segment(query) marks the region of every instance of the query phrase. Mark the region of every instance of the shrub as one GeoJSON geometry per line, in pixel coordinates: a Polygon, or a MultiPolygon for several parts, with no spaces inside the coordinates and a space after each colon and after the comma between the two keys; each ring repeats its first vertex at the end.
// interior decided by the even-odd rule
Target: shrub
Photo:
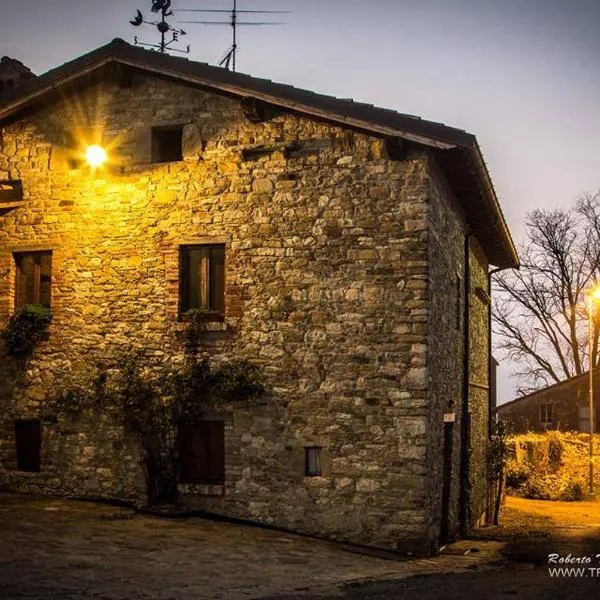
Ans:
{"type": "MultiPolygon", "coordinates": [[[[517,495],[537,499],[576,501],[586,498],[589,462],[589,442],[587,434],[582,436],[574,433],[553,431],[545,433],[532,433],[516,435],[511,438],[509,443],[511,450],[507,465],[507,489],[517,495]]],[[[596,461],[600,453],[600,435],[594,444],[596,461]]],[[[600,472],[595,472],[595,486],[600,485],[600,472]]]]}
{"type": "Polygon", "coordinates": [[[520,490],[527,482],[530,476],[530,470],[525,465],[515,464],[513,461],[507,469],[506,474],[506,487],[515,490],[520,490]]]}
{"type": "Polygon", "coordinates": [[[52,313],[48,308],[35,304],[27,304],[13,314],[10,319],[5,329],[0,334],[5,343],[8,354],[16,358],[22,359],[26,359],[30,357],[34,349],[46,331],[52,319],[52,313]]]}
{"type": "Polygon", "coordinates": [[[584,484],[579,481],[570,481],[565,488],[561,494],[559,499],[566,501],[582,501],[585,495],[584,490],[584,484]]]}

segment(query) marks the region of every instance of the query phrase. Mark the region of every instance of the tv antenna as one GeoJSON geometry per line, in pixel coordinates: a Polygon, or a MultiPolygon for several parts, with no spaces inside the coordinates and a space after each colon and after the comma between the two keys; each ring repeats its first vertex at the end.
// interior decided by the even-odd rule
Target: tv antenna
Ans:
{"type": "Polygon", "coordinates": [[[271,22],[251,21],[238,21],[238,14],[242,13],[247,14],[287,14],[292,11],[262,10],[237,10],[237,0],[233,0],[233,6],[232,10],[220,9],[177,9],[177,13],[183,12],[206,13],[226,13],[230,15],[229,21],[180,21],[181,23],[186,24],[221,25],[229,25],[232,29],[232,44],[228,49],[220,61],[218,66],[223,66],[228,70],[231,64],[233,72],[236,72],[236,55],[238,47],[236,34],[238,26],[257,26],[282,25],[286,22],[269,21],[271,22]]]}
{"type": "Polygon", "coordinates": [[[185,50],[169,47],[174,43],[179,41],[179,35],[187,35],[185,31],[174,27],[167,22],[165,18],[173,15],[173,11],[170,10],[171,4],[171,0],[151,0],[152,5],[151,10],[152,13],[160,13],[161,21],[150,21],[144,20],[142,12],[138,9],[136,16],[129,23],[137,27],[143,24],[154,25],[161,35],[161,39],[159,44],[154,44],[139,42],[137,36],[134,37],[134,44],[149,47],[162,53],[170,51],[185,53],[189,53],[190,49],[189,44],[185,50]],[[165,42],[165,35],[170,32],[171,34],[171,39],[165,42]]]}

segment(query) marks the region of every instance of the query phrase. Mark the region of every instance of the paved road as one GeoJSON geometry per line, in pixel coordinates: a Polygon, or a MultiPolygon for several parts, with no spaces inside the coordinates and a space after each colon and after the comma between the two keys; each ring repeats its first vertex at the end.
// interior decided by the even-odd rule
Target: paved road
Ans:
{"type": "Polygon", "coordinates": [[[448,553],[433,559],[393,560],[357,554],[341,546],[275,531],[192,518],[173,521],[138,515],[126,509],[81,502],[0,494],[0,600],[197,600],[202,599],[341,600],[464,600],[517,598],[523,600],[600,599],[600,576],[550,577],[547,564],[548,552],[579,556],[600,554],[600,528],[560,523],[536,536],[521,536],[522,524],[517,530],[505,529],[506,555],[499,554],[503,543],[478,540],[462,542],[450,548],[448,553]]]}
{"type": "Polygon", "coordinates": [[[496,542],[478,543],[481,552],[443,556],[431,559],[397,561],[353,553],[338,545],[275,531],[196,518],[169,520],[137,515],[129,510],[82,502],[0,494],[0,596],[2,600],[28,599],[49,600],[173,600],[274,598],[303,594],[305,598],[332,597],[344,593],[344,585],[356,586],[345,588],[354,594],[360,594],[360,585],[390,577],[397,579],[420,573],[458,572],[483,565],[497,555],[501,544],[496,542]]]}

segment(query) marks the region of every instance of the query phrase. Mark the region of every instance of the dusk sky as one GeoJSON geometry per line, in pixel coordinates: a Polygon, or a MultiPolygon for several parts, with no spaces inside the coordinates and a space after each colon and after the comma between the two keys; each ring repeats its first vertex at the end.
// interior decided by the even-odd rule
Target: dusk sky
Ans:
{"type": "MultiPolygon", "coordinates": [[[[288,22],[284,26],[239,28],[238,71],[341,97],[363,101],[445,123],[476,134],[487,161],[496,190],[516,242],[522,242],[525,212],[537,207],[569,206],[583,192],[597,192],[600,188],[600,0],[238,0],[238,9],[288,10],[292,13],[270,17],[288,22]]],[[[128,24],[138,8],[149,18],[151,0],[1,0],[0,54],[18,58],[38,74],[119,37],[131,42],[136,33],[141,41],[156,42],[156,32],[149,28],[135,28],[128,24]]],[[[189,35],[181,40],[192,45],[189,59],[216,64],[230,44],[230,28],[183,24],[189,35]]],[[[173,8],[231,8],[233,0],[173,0],[173,8]]],[[[500,370],[499,400],[504,401],[514,397],[509,365],[505,363],[500,370]]],[[[170,22],[197,18],[189,13],[178,13],[170,22]]],[[[197,17],[212,20],[212,14],[197,17]]],[[[271,20],[266,14],[256,20],[271,20]]]]}

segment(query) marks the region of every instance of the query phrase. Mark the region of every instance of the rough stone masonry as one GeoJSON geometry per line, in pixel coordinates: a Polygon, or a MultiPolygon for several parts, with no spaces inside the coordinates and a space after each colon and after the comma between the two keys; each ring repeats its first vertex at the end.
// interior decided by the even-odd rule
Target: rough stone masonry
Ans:
{"type": "Polygon", "coordinates": [[[0,124],[0,180],[22,180],[24,206],[0,214],[0,321],[4,324],[15,309],[15,252],[52,251],[51,307],[54,317],[49,333],[24,369],[4,354],[1,359],[0,484],[11,490],[144,501],[144,486],[136,440],[102,415],[86,412],[74,417],[47,413],[48,398],[89,375],[99,363],[117,362],[131,348],[143,349],[147,367],[157,370],[185,361],[188,324],[180,319],[180,246],[194,244],[225,244],[225,309],[223,322],[208,323],[200,333],[198,354],[213,361],[242,357],[259,366],[267,379],[268,396],[259,402],[221,404],[206,415],[225,424],[225,480],[223,485],[180,485],[181,501],[199,509],[333,539],[391,549],[429,551],[438,545],[443,517],[450,535],[458,529],[464,342],[464,304],[470,307],[470,458],[470,519],[473,524],[485,509],[486,481],[488,354],[488,302],[476,289],[487,291],[488,261],[475,236],[470,237],[471,292],[464,298],[465,215],[430,151],[414,147],[400,160],[390,159],[384,139],[286,112],[254,124],[245,115],[238,99],[146,74],[134,74],[128,86],[109,76],[46,102],[23,116],[0,124]],[[17,470],[14,420],[42,419],[41,472],[29,473],[17,470]],[[152,163],[152,127],[183,125],[183,160],[152,163]],[[111,164],[95,172],[71,159],[72,140],[93,140],[107,147],[111,164]],[[305,447],[321,447],[322,476],[305,477],[305,447]],[[442,516],[444,452],[452,452],[448,515],[442,516]],[[456,414],[450,448],[443,449],[444,413],[456,414]]]}

